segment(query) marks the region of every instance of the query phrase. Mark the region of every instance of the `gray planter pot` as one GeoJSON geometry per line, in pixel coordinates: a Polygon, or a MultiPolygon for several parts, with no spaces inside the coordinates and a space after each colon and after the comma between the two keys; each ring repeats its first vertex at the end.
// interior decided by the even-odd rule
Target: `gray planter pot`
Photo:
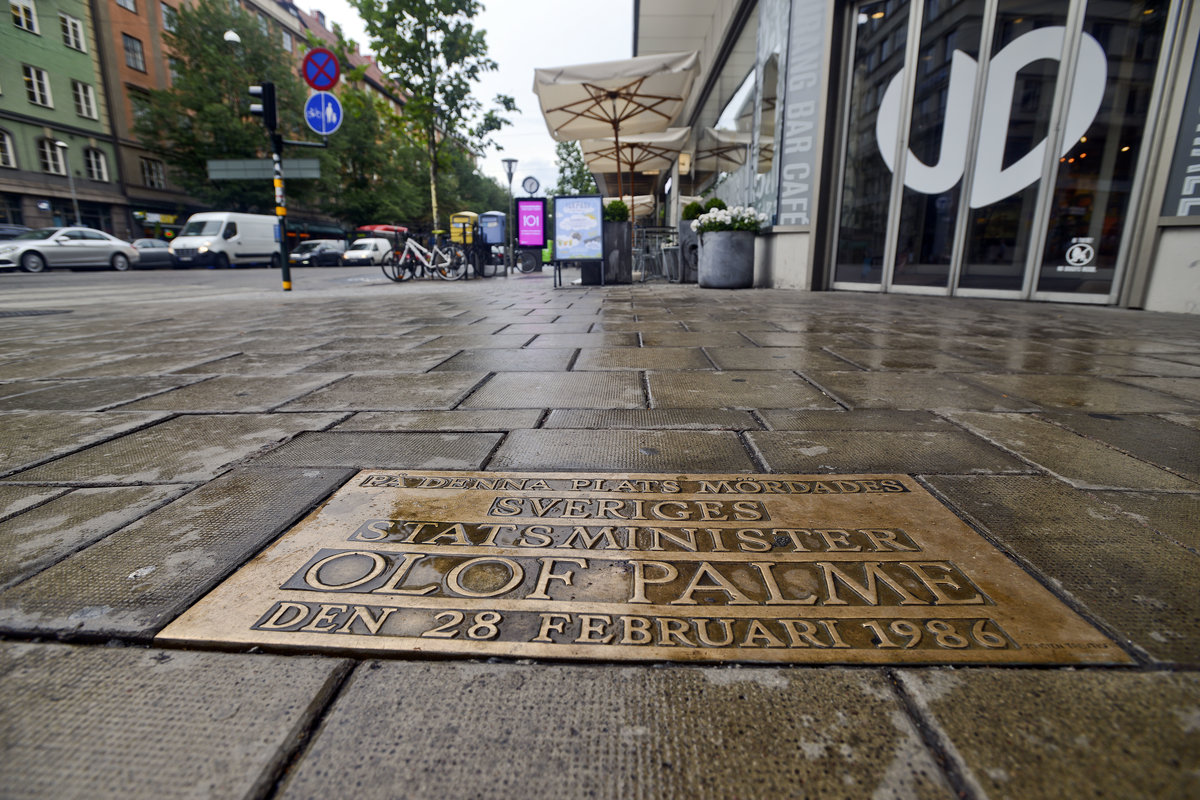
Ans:
{"type": "Polygon", "coordinates": [[[680,252],[679,259],[680,268],[679,275],[676,280],[685,283],[695,283],[697,279],[698,257],[698,248],[699,244],[697,235],[691,228],[691,220],[680,222],[678,227],[679,233],[680,252]]]}
{"type": "Polygon", "coordinates": [[[755,234],[749,231],[711,231],[700,234],[698,280],[700,287],[733,289],[752,287],[754,278],[754,246],[755,234]]]}

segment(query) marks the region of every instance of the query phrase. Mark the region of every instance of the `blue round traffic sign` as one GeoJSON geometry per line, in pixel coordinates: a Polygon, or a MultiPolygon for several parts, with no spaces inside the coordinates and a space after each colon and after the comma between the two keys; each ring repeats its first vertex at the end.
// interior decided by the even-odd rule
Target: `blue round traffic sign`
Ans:
{"type": "Polygon", "coordinates": [[[335,55],[326,48],[314,48],[305,55],[302,65],[302,75],[306,83],[312,88],[319,91],[325,91],[334,87],[338,82],[340,75],[340,66],[335,55]]]}
{"type": "Polygon", "coordinates": [[[343,110],[339,100],[333,94],[326,92],[316,92],[307,99],[304,109],[305,121],[312,130],[321,135],[328,135],[336,131],[343,121],[343,110]]]}

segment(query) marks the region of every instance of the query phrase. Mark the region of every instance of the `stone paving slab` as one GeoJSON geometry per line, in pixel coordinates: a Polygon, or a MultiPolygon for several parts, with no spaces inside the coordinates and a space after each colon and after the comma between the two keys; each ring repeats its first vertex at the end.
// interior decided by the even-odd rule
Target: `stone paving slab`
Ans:
{"type": "Polygon", "coordinates": [[[220,376],[119,407],[122,410],[163,410],[198,413],[209,412],[263,412],[306,394],[345,376],[336,374],[303,374],[286,376],[220,376]]]}
{"type": "Polygon", "coordinates": [[[243,470],[224,475],[0,594],[0,631],[20,635],[60,635],[83,634],[126,637],[140,641],[149,638],[353,475],[353,470],[308,468],[243,470]]]}
{"type": "Polygon", "coordinates": [[[730,343],[731,347],[745,347],[747,338],[752,344],[761,347],[811,349],[819,349],[825,347],[834,347],[838,345],[860,347],[864,344],[858,333],[840,334],[830,332],[822,327],[819,331],[802,331],[798,332],[776,331],[747,331],[742,343],[730,343]]]}
{"type": "Polygon", "coordinates": [[[975,797],[1045,799],[1095,797],[1130,798],[1183,798],[1200,796],[1200,677],[1195,674],[973,669],[899,670],[900,684],[945,745],[945,750],[975,797]]]}
{"type": "Polygon", "coordinates": [[[1004,395],[1000,392],[974,386],[949,376],[907,373],[865,372],[814,372],[806,373],[813,381],[854,409],[871,408],[928,411],[950,409],[964,409],[990,411],[1037,410],[1029,402],[1004,395]]]}
{"type": "Polygon", "coordinates": [[[495,375],[460,406],[465,409],[550,408],[641,408],[645,406],[645,398],[639,375],[622,372],[571,372],[567,373],[503,372],[495,375]]]}
{"type": "Polygon", "coordinates": [[[363,375],[346,378],[277,409],[284,411],[305,411],[418,410],[449,409],[457,405],[478,384],[486,377],[486,373],[468,373],[454,372],[411,374],[399,378],[392,375],[363,375]]]}
{"type": "Polygon", "coordinates": [[[265,795],[349,666],[338,659],[237,655],[123,648],[98,648],[0,642],[0,735],[4,756],[0,761],[0,786],[5,798],[83,798],[123,800],[131,798],[257,798],[265,795]]]}
{"type": "Polygon", "coordinates": [[[784,347],[712,347],[704,350],[720,370],[846,370],[855,366],[827,352],[819,349],[784,347]]]}
{"type": "MultiPolygon", "coordinates": [[[[1186,409],[1168,409],[1195,413],[1200,403],[1200,378],[1166,378],[1144,377],[1121,377],[1119,382],[1137,387],[1142,387],[1171,396],[1182,398],[1191,401],[1186,409]]],[[[1144,409],[1123,408],[1115,411],[1139,411],[1144,409]]]]}
{"type": "Polygon", "coordinates": [[[0,519],[6,518],[42,504],[62,495],[69,490],[65,488],[50,488],[0,485],[0,519]]]}
{"type": "Polygon", "coordinates": [[[1107,446],[1028,414],[990,414],[974,412],[951,412],[949,417],[978,435],[1009,450],[1080,488],[1152,489],[1182,491],[1200,491],[1200,483],[1183,478],[1107,446]]]}
{"type": "Polygon", "coordinates": [[[639,338],[637,332],[603,332],[601,333],[583,333],[577,334],[563,333],[539,334],[527,345],[526,349],[545,348],[578,348],[625,347],[639,347],[639,338]]]}
{"type": "Polygon", "coordinates": [[[438,336],[418,345],[413,349],[436,349],[471,350],[497,348],[512,349],[519,349],[525,345],[534,338],[534,334],[507,334],[501,333],[489,335],[481,334],[465,334],[461,333],[438,336]]]}
{"type": "Polygon", "coordinates": [[[1195,411],[1196,405],[1149,390],[1103,378],[1077,375],[998,375],[974,374],[968,379],[974,383],[989,387],[999,392],[1021,398],[1045,408],[1079,410],[1104,413],[1140,413],[1195,411]]]}
{"type": "Polygon", "coordinates": [[[1145,461],[1164,467],[1192,480],[1200,481],[1200,432],[1153,416],[1073,413],[1046,413],[1039,416],[1082,435],[1101,441],[1145,461]]]}
{"type": "Polygon", "coordinates": [[[211,479],[229,464],[266,446],[279,442],[305,430],[321,430],[341,420],[341,416],[333,414],[247,414],[225,415],[181,416],[7,477],[8,481],[39,483],[105,484],[192,483],[211,479]]]}
{"type": "Polygon", "coordinates": [[[824,431],[842,430],[853,431],[949,430],[954,427],[943,418],[927,411],[895,411],[883,409],[863,409],[851,411],[800,411],[789,409],[765,409],[760,413],[771,430],[824,431]]]}
{"type": "Polygon", "coordinates": [[[194,367],[178,370],[172,374],[185,375],[193,374],[212,375],[287,375],[299,371],[312,364],[329,359],[328,354],[307,354],[289,353],[283,354],[243,353],[238,355],[209,362],[194,367]]]}
{"type": "MultiPolygon", "coordinates": [[[[827,347],[830,353],[864,369],[891,371],[976,372],[979,366],[966,359],[934,350],[911,349],[895,350],[858,348],[835,344],[827,347]]],[[[826,370],[840,368],[836,366],[812,367],[826,370]]]]}
{"type": "Polygon", "coordinates": [[[185,354],[154,354],[125,356],[119,359],[83,366],[77,369],[60,372],[55,376],[63,378],[98,377],[127,377],[169,374],[177,370],[195,367],[237,354],[235,352],[213,353],[203,356],[197,356],[194,352],[185,354]]]}
{"type": "Polygon", "coordinates": [[[527,348],[516,350],[487,349],[470,352],[462,352],[432,368],[432,372],[450,372],[459,371],[483,373],[491,372],[534,371],[565,371],[575,357],[577,350],[544,348],[532,349],[527,348]]]}
{"type": "Polygon", "coordinates": [[[643,346],[650,347],[745,347],[751,344],[747,338],[735,331],[722,331],[704,332],[676,330],[661,331],[641,329],[641,339],[643,346]]]}
{"type": "Polygon", "coordinates": [[[517,322],[506,325],[501,332],[505,334],[552,334],[589,333],[597,320],[566,320],[558,318],[553,321],[529,322],[517,322]]]}
{"type": "Polygon", "coordinates": [[[897,797],[948,798],[955,796],[885,677],[877,672],[837,669],[799,671],[782,669],[646,668],[452,663],[369,662],[357,669],[302,757],[286,777],[279,798],[336,797],[352,784],[357,800],[424,797],[663,798],[897,797]]]}
{"type": "Polygon", "coordinates": [[[501,438],[501,434],[491,433],[364,431],[307,432],[255,460],[255,466],[306,466],[366,468],[415,468],[473,470],[480,467],[501,438]]]}
{"type": "Polygon", "coordinates": [[[647,376],[652,408],[781,408],[830,410],[840,408],[836,402],[792,371],[742,371],[712,372],[650,372],[647,376]]]}
{"type": "Polygon", "coordinates": [[[933,476],[928,482],[953,506],[989,533],[995,540],[1036,571],[1070,601],[1158,661],[1200,665],[1200,593],[1196,592],[1196,575],[1200,573],[1200,557],[1091,496],[1052,479],[1026,476],[996,477],[933,476]]]}
{"type": "Polygon", "coordinates": [[[601,410],[579,409],[553,409],[541,427],[548,428],[603,429],[744,430],[756,430],[762,427],[749,412],[732,410],[686,409],[609,409],[601,410]]]}
{"type": "Polygon", "coordinates": [[[715,367],[700,349],[693,348],[664,347],[613,347],[582,349],[572,369],[579,371],[627,370],[711,370],[715,367]]]}
{"type": "Polygon", "coordinates": [[[33,411],[31,412],[0,412],[0,430],[4,430],[0,442],[0,474],[58,455],[77,450],[97,442],[164,419],[164,413],[128,412],[87,413],[82,412],[33,411]]]}
{"type": "Polygon", "coordinates": [[[10,586],[82,548],[98,540],[183,493],[188,486],[151,486],[118,488],[78,489],[10,519],[0,523],[0,589],[10,586]]]}
{"type": "Polygon", "coordinates": [[[1099,491],[1092,493],[1132,520],[1171,539],[1200,554],[1200,494],[1180,494],[1176,493],[1099,491]]]}
{"type": "Polygon", "coordinates": [[[770,471],[798,473],[860,473],[865,472],[925,474],[1008,474],[1033,472],[1032,467],[984,441],[963,431],[946,430],[942,431],[786,431],[750,432],[746,436],[770,471]]]}
{"type": "Polygon", "coordinates": [[[532,470],[589,470],[627,472],[749,472],[757,471],[737,433],[721,431],[595,430],[514,430],[506,438],[488,465],[489,469],[507,471],[532,470]]]}
{"type": "Polygon", "coordinates": [[[360,412],[332,428],[337,431],[381,431],[404,430],[453,431],[506,431],[514,429],[538,427],[543,413],[540,409],[515,409],[511,410],[469,410],[394,412],[360,412]]]}
{"type": "Polygon", "coordinates": [[[87,380],[65,380],[52,382],[48,385],[8,397],[0,400],[0,411],[30,410],[59,411],[95,411],[129,402],[193,383],[201,379],[196,376],[153,376],[155,377],[98,378],[87,380]]]}
{"type": "Polygon", "coordinates": [[[421,373],[426,372],[444,362],[459,351],[451,349],[414,350],[410,349],[393,349],[386,342],[371,352],[354,352],[331,355],[304,367],[300,371],[306,373],[334,372],[359,374],[380,372],[389,373],[421,373]]]}

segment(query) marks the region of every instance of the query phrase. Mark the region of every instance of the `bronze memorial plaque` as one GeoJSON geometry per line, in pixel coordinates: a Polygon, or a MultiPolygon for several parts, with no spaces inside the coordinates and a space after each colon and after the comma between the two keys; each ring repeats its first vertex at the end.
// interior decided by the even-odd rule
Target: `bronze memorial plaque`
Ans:
{"type": "Polygon", "coordinates": [[[1126,663],[1128,656],[905,475],[742,475],[554,474],[367,470],[358,475],[327,502],[168,626],[157,641],[287,649],[584,659],[830,663],[1126,663]]]}

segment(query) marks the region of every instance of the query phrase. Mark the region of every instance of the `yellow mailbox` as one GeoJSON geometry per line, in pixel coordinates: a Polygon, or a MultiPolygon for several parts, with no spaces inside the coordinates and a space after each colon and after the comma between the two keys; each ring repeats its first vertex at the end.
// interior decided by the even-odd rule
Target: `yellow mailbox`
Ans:
{"type": "Polygon", "coordinates": [[[450,216],[451,242],[458,244],[473,244],[475,231],[479,215],[473,212],[458,212],[450,216]]]}

